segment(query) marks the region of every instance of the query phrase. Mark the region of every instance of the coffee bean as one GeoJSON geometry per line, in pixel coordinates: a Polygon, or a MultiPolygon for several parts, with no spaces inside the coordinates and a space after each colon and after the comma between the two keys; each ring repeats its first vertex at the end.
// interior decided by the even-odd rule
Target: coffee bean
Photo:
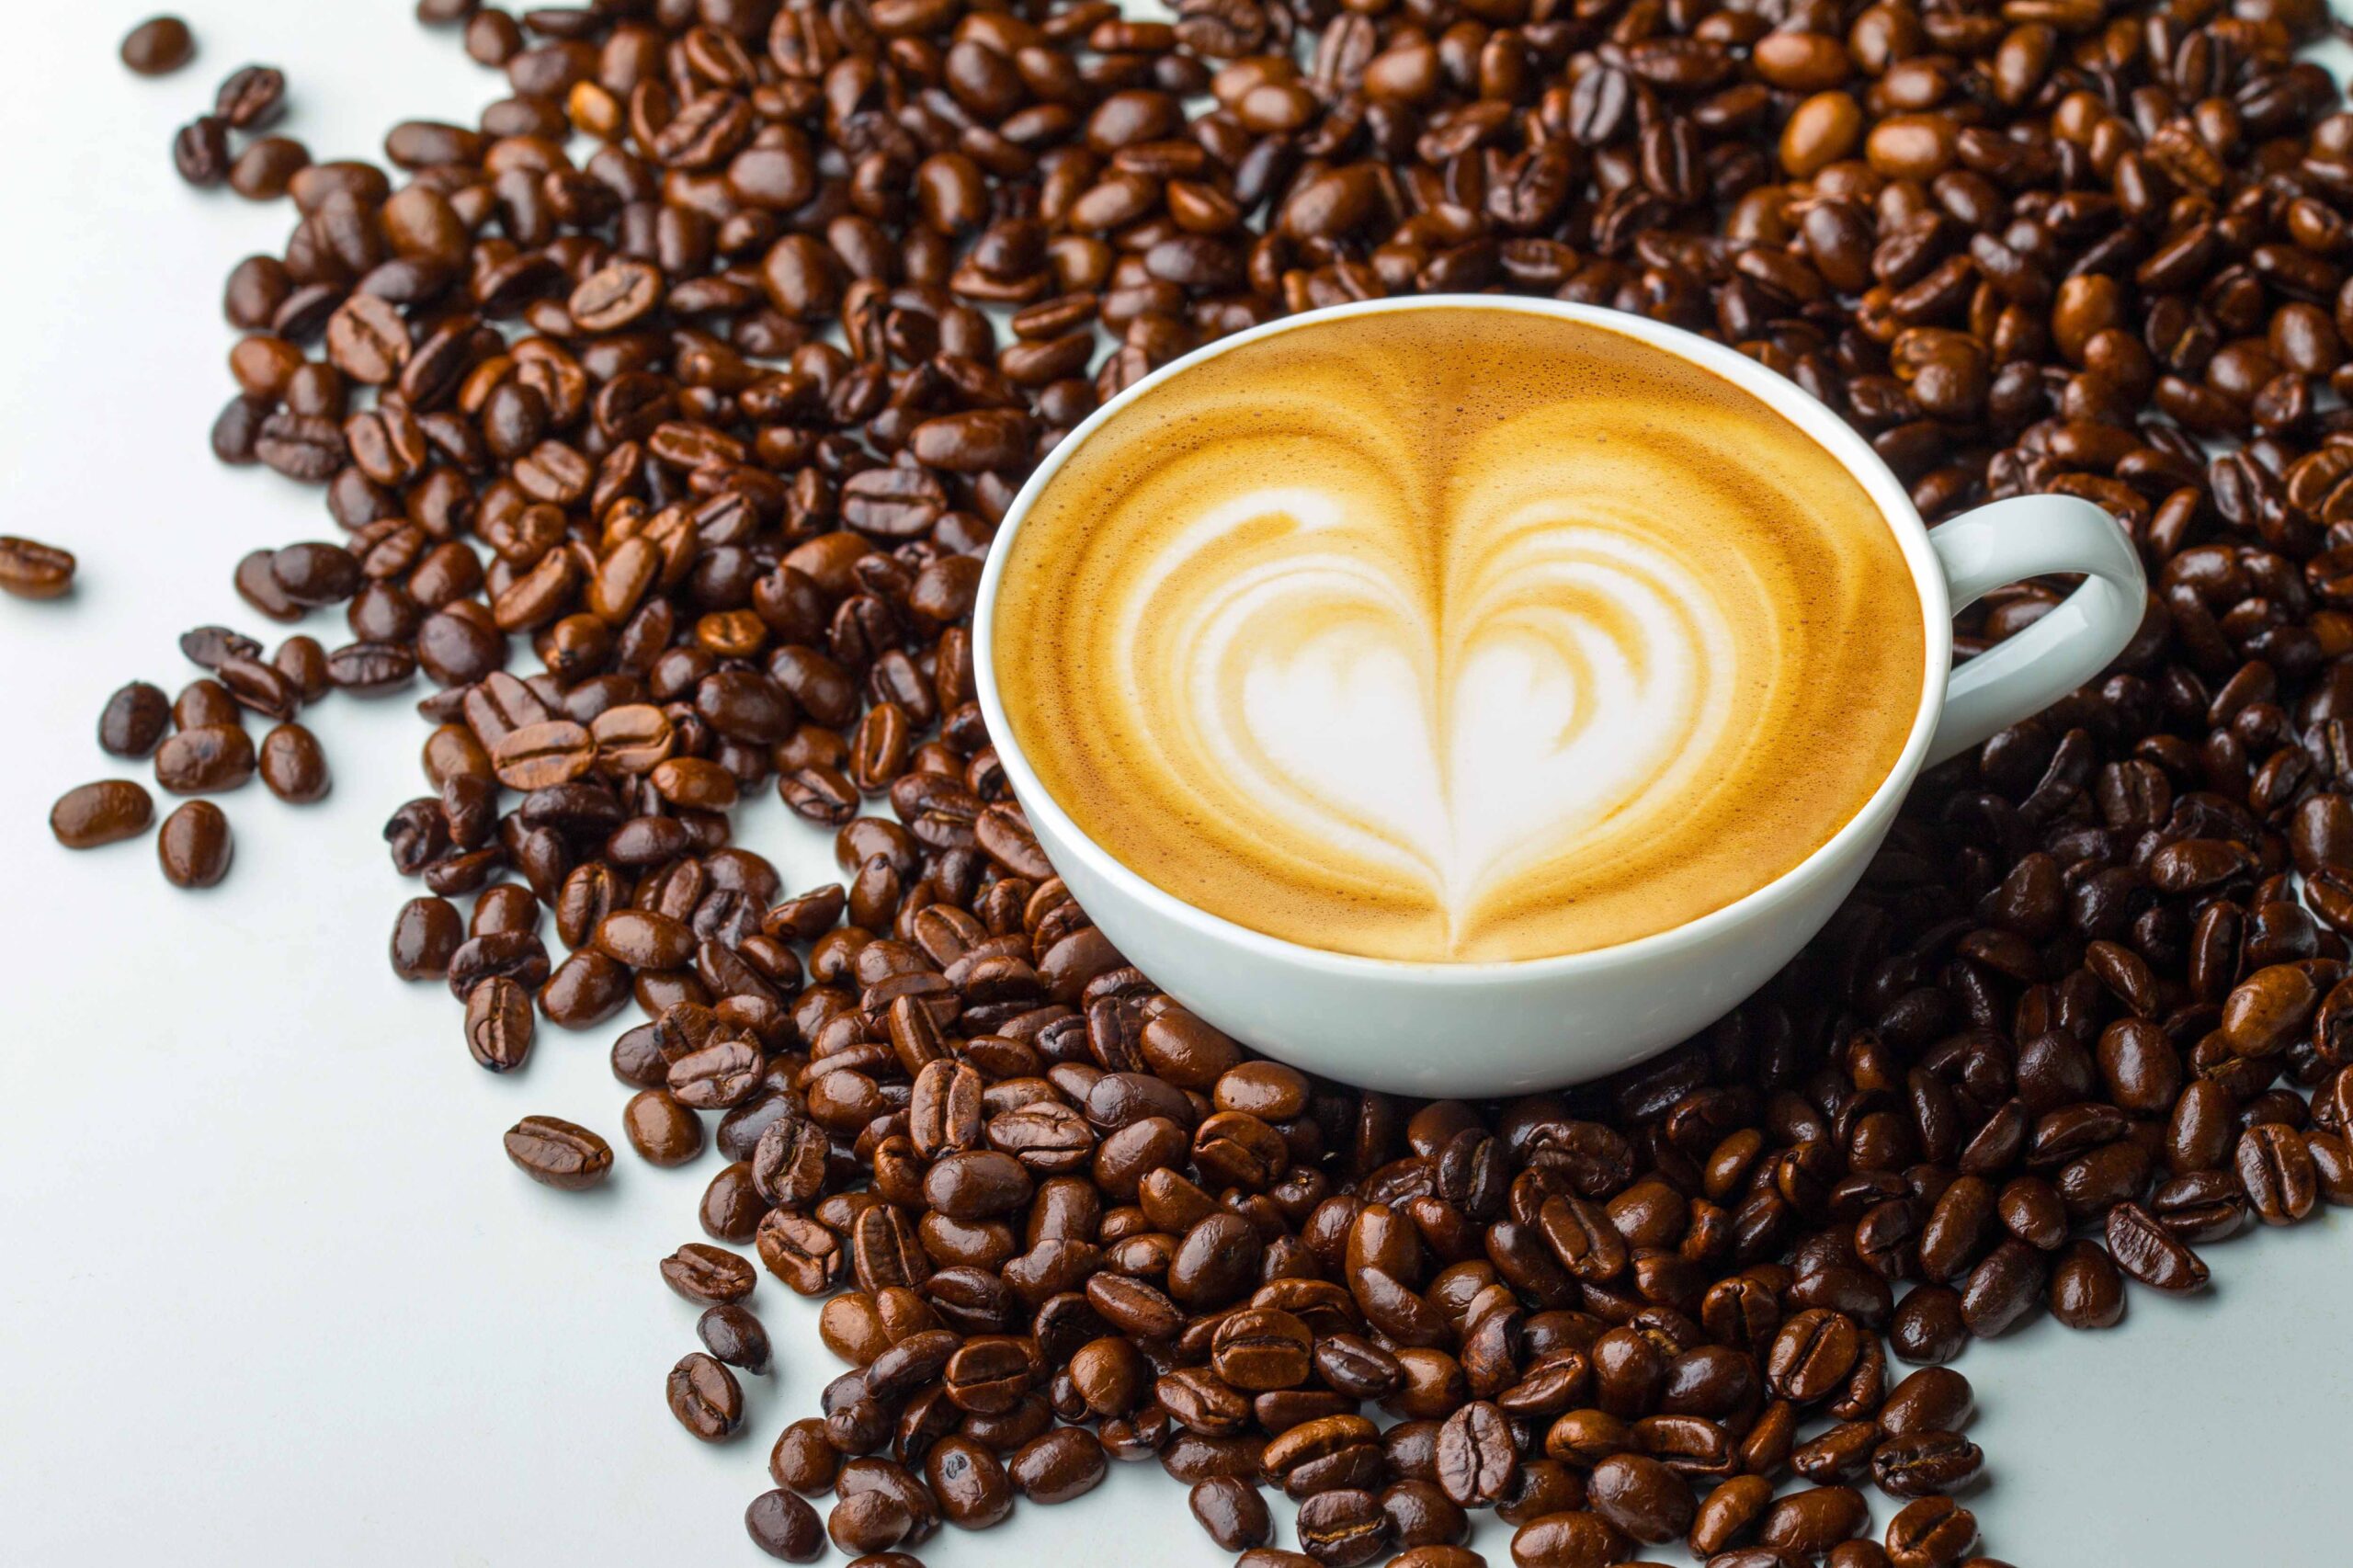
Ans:
{"type": "Polygon", "coordinates": [[[740,1429],[744,1417],[743,1392],[736,1378],[722,1362],[698,1351],[684,1358],[673,1368],[666,1381],[666,1397],[672,1414],[685,1429],[703,1442],[721,1442],[732,1437],[740,1429]]]}
{"type": "Polygon", "coordinates": [[[924,1458],[924,1474],[944,1517],[951,1523],[967,1529],[985,1528],[1004,1519],[1012,1510],[1016,1490],[1002,1462],[988,1448],[968,1437],[949,1436],[934,1444],[924,1458]]]}
{"type": "Polygon", "coordinates": [[[903,1501],[888,1492],[868,1491],[842,1498],[829,1513],[825,1527],[836,1549],[854,1556],[883,1551],[907,1539],[915,1528],[915,1517],[903,1501]]]}
{"type": "Polygon", "coordinates": [[[28,539],[14,536],[0,536],[0,591],[30,601],[60,598],[71,590],[76,565],[75,557],[66,551],[28,539]]]}
{"type": "Polygon", "coordinates": [[[226,815],[211,801],[195,800],[182,803],[164,821],[158,835],[158,854],[165,879],[177,888],[205,888],[218,884],[227,874],[233,851],[232,836],[226,815]]]}
{"type": "Polygon", "coordinates": [[[1893,1568],[1949,1568],[1961,1561],[1977,1540],[1977,1528],[1974,1515],[1942,1496],[1922,1498],[1900,1509],[1888,1525],[1885,1537],[1888,1558],[1893,1568]]]}
{"type": "Polygon", "coordinates": [[[611,1167],[611,1148],[600,1136],[574,1123],[551,1117],[532,1116],[525,1118],[505,1135],[506,1151],[515,1165],[536,1182],[567,1190],[583,1190],[601,1183],[611,1167]]]}
{"type": "Polygon", "coordinates": [[[641,1156],[655,1165],[672,1166],[689,1163],[701,1153],[704,1142],[702,1124],[694,1113],[665,1091],[648,1089],[632,1097],[623,1110],[623,1131],[629,1142],[641,1156]]]}
{"type": "Polygon", "coordinates": [[[1926,1431],[1889,1439],[1873,1451],[1871,1461],[1872,1477],[1881,1490],[1897,1496],[1915,1497],[1949,1493],[1972,1480],[1982,1466],[1983,1457],[1978,1448],[1952,1432],[1926,1431]]]}
{"type": "Polygon", "coordinates": [[[1879,1427],[1889,1437],[1904,1437],[1928,1430],[1960,1430],[1973,1412],[1973,1392],[1966,1377],[1946,1368],[1927,1368],[1907,1376],[1891,1391],[1879,1414],[1879,1427]]]}
{"type": "Polygon", "coordinates": [[[2104,1247],[2086,1238],[2067,1243],[2053,1267],[2050,1283],[2050,1304],[2053,1316],[2071,1329],[2109,1328],[2121,1321],[2125,1308],[2122,1277],[2104,1247]]]}
{"type": "MultiPolygon", "coordinates": [[[[1809,1557],[1822,1555],[1839,1542],[1857,1535],[1869,1522],[1869,1510],[1859,1492],[1847,1486],[1823,1486],[1785,1494],[1768,1508],[1759,1528],[1759,1544],[1809,1557]]],[[[1920,1439],[1899,1439],[1904,1443],[1915,1443],[1920,1439]]]]}
{"type": "Polygon", "coordinates": [[[1022,1495],[1038,1504],[1063,1503],[1094,1489],[1104,1479],[1108,1468],[1103,1446],[1093,1433],[1082,1427],[1064,1426],[1053,1429],[1019,1447],[1006,1465],[1007,1475],[1022,1495]]]}
{"type": "Polygon", "coordinates": [[[529,992],[514,979],[495,974],[472,986],[466,998],[465,1029],[469,1051],[477,1063],[492,1072],[508,1073],[524,1063],[536,1033],[535,1018],[529,992]]]}
{"type": "Polygon", "coordinates": [[[1302,1548],[1311,1558],[1324,1568],[1348,1568],[1380,1554],[1386,1545],[1390,1528],[1387,1515],[1375,1494],[1358,1489],[1342,1488],[1317,1493],[1300,1505],[1296,1527],[1302,1548]]]}
{"type": "Polygon", "coordinates": [[[282,73],[269,66],[249,65],[236,71],[224,80],[217,93],[214,113],[231,126],[243,131],[264,128],[282,114],[285,82],[282,73]]]}
{"type": "Polygon", "coordinates": [[[745,1510],[745,1528],[755,1545],[768,1555],[788,1562],[802,1563],[814,1562],[824,1553],[825,1533],[813,1507],[788,1490],[778,1489],[760,1494],[745,1510]]]}
{"type": "Polygon", "coordinates": [[[312,164],[310,152],[301,142],[284,136],[264,136],[252,141],[233,157],[227,176],[230,187],[242,197],[257,201],[275,199],[288,193],[294,176],[312,164]]]}
{"type": "Polygon", "coordinates": [[[169,702],[159,688],[146,682],[132,681],[115,691],[100,716],[97,733],[100,748],[114,756],[136,759],[150,755],[166,733],[170,719],[169,702]]]}
{"type": "Polygon", "coordinates": [[[2108,1249],[2120,1267],[2143,1283],[2167,1291],[2184,1291],[2201,1288],[2210,1275],[2206,1265],[2191,1249],[2173,1237],[2143,1206],[2133,1203],[2120,1203],[2109,1210],[2105,1222],[2108,1249]]]}
{"type": "Polygon", "coordinates": [[[290,803],[312,803],[325,797],[331,783],[324,754],[311,731],[291,722],[277,725],[265,733],[258,750],[257,768],[262,781],[271,793],[290,803]]]}
{"type": "MultiPolygon", "coordinates": [[[[1461,1507],[1491,1506],[1507,1494],[1517,1473],[1518,1460],[1514,1436],[1507,1417],[1498,1406],[1484,1400],[1464,1405],[1447,1418],[1440,1429],[1436,1456],[1437,1480],[1446,1495],[1461,1507]]],[[[1594,1478],[1597,1484],[1602,1478],[1597,1469],[1594,1478]]],[[[1681,1534],[1682,1525],[1668,1533],[1681,1534]]],[[[1625,1523],[1612,1517],[1622,1529],[1625,1523]]]]}
{"type": "Polygon", "coordinates": [[[1517,1568],[1604,1568],[1626,1561],[1631,1541],[1597,1513],[1565,1511],[1538,1517],[1519,1527],[1511,1540],[1511,1553],[1517,1568]]]}
{"type": "Polygon", "coordinates": [[[212,793],[241,789],[253,776],[257,766],[255,749],[249,734],[237,723],[215,722],[183,729],[165,739],[155,754],[154,766],[158,782],[166,791],[185,795],[212,793]]]}
{"type": "Polygon", "coordinates": [[[767,1371],[767,1332],[752,1313],[732,1302],[720,1302],[694,1321],[694,1334],[709,1351],[729,1366],[738,1366],[747,1372],[767,1371]]]}
{"type": "Polygon", "coordinates": [[[51,809],[49,824],[55,838],[67,848],[88,849],[134,837],[144,832],[153,821],[153,804],[150,793],[137,783],[124,780],[104,780],[74,788],[60,798],[51,809]]]}
{"type": "Polygon", "coordinates": [[[1690,1528],[1696,1506],[1688,1486],[1678,1473],[1655,1460],[1631,1454],[1613,1455],[1593,1470],[1588,1481],[1588,1494],[1593,1510],[1635,1540],[1662,1542],[1680,1537],[1690,1528]]]}
{"type": "Polygon", "coordinates": [[[1190,1511],[1212,1541],[1224,1551],[1240,1552],[1268,1544],[1274,1535],[1271,1517],[1263,1497],[1255,1486],[1233,1477],[1211,1477],[1192,1486],[1189,1497],[1190,1511]]]}
{"type": "Polygon", "coordinates": [[[227,121],[215,115],[205,115],[181,128],[176,134],[171,148],[176,169],[186,183],[199,188],[213,188],[225,181],[230,162],[227,121]]]}
{"type": "Polygon", "coordinates": [[[744,1258],[724,1249],[699,1243],[687,1243],[663,1261],[660,1271],[665,1282],[682,1298],[706,1304],[733,1303],[751,1294],[756,1284],[756,1274],[744,1258]]]}
{"type": "Polygon", "coordinates": [[[551,720],[520,727],[506,734],[491,746],[491,761],[500,782],[509,788],[525,791],[552,788],[585,776],[597,759],[594,740],[585,727],[564,720],[551,720]]]}
{"type": "Polygon", "coordinates": [[[819,1494],[832,1488],[840,1460],[839,1453],[826,1437],[826,1423],[822,1417],[809,1417],[790,1424],[776,1441],[769,1460],[770,1473],[779,1485],[805,1494],[819,1494]]]}
{"type": "Polygon", "coordinates": [[[127,33],[119,45],[119,56],[124,65],[138,75],[161,76],[177,70],[194,57],[195,39],[187,23],[176,16],[158,15],[137,25],[127,33]]]}

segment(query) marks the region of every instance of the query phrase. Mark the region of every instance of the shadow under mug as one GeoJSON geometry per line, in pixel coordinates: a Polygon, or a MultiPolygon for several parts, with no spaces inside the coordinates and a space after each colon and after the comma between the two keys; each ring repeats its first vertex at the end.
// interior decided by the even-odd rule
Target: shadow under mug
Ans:
{"type": "Polygon", "coordinates": [[[1864,872],[1917,773],[2054,702],[2100,671],[2137,631],[2147,601],[2143,573],[2133,545],[2105,510],[2073,496],[2037,495],[1995,502],[1928,529],[1902,485],[1857,432],[1794,385],[1724,346],[1643,318],[1566,302],[1494,296],[1429,296],[1307,312],[1228,337],[1172,363],[1115,397],[1073,432],[1029,479],[1004,521],[978,590],[974,655],[980,701],[995,747],[1040,843],[1074,896],[1120,953],[1189,1009],[1234,1037],[1300,1069],[1365,1087],[1432,1097],[1500,1096],[1602,1076],[1691,1037],[1751,994],[1817,933],[1864,872]],[[1927,643],[1926,679],[1901,758],[1861,809],[1820,847],[1777,879],[1681,926],[1607,948],[1541,959],[1484,963],[1393,960],[1324,951],[1268,936],[1191,906],[1128,869],[1084,834],[1040,784],[1005,713],[995,680],[992,622],[1007,549],[1040,491],[1072,452],[1151,388],[1244,344],[1348,314],[1461,310],[1517,312],[1571,320],[1631,337],[1699,366],[1755,395],[1832,454],[1868,490],[1899,542],[1919,600],[1927,643]],[[1997,586],[2052,573],[2085,574],[2083,584],[2038,622],[1953,669],[1950,617],[1997,586]]]}

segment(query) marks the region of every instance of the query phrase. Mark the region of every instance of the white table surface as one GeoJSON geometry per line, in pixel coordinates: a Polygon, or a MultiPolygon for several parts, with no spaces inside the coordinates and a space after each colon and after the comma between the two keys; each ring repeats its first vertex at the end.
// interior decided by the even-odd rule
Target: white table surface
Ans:
{"type": "MultiPolygon", "coordinates": [[[[779,1347],[779,1371],[750,1380],[745,1438],[713,1449],[688,1439],[664,1409],[664,1374],[694,1343],[695,1310],[659,1282],[655,1260],[698,1233],[694,1204],[716,1161],[660,1172],[621,1147],[610,1184],[585,1198],[534,1187],[506,1163],[498,1135],[523,1113],[557,1113],[620,1137],[606,1028],[580,1037],[547,1028],[526,1072],[498,1079],[471,1064],[445,991],[395,982],[382,955],[393,909],[415,889],[392,876],[376,830],[418,784],[422,726],[405,702],[329,701],[312,714],[341,780],[326,803],[291,809],[255,787],[223,801],[238,836],[234,874],[212,892],[176,892],[156,872],[153,838],[76,857],[44,831],[55,795],[112,768],[91,737],[104,699],[123,679],[187,680],[175,636],[192,623],[255,624],[227,580],[246,548],[335,535],[315,494],[266,473],[217,468],[204,433],[228,391],[219,284],[240,255],[281,246],[291,210],[183,187],[169,169],[167,141],[231,67],[260,59],[290,72],[293,133],[322,157],[374,153],[397,118],[470,119],[502,85],[395,0],[199,0],[198,63],[160,82],[131,77],[114,50],[140,6],[79,0],[7,6],[13,71],[0,100],[0,528],[66,545],[82,560],[76,596],[55,605],[0,604],[0,1563],[231,1566],[751,1562],[740,1511],[765,1487],[767,1442],[835,1374],[810,1307],[768,1279],[753,1300],[779,1347]]],[[[2353,1387],[2353,1225],[2330,1213],[2299,1229],[2211,1248],[2217,1285],[2192,1301],[2134,1291],[2124,1328],[2086,1337],[2045,1322],[1966,1356],[1995,1484],[1972,1497],[1992,1551],[2020,1564],[2302,1564],[2340,1561],[2353,1519],[2347,1403],[2353,1387]]],[[[949,1566],[1097,1557],[1151,1565],[1220,1562],[1165,1476],[1121,1468],[1097,1494],[974,1536],[944,1530],[922,1554],[949,1566]]],[[[743,829],[797,887],[833,875],[823,837],[796,830],[771,801],[743,829]]],[[[1508,1534],[1490,1518],[1476,1542],[1501,1565],[1508,1534]]]]}

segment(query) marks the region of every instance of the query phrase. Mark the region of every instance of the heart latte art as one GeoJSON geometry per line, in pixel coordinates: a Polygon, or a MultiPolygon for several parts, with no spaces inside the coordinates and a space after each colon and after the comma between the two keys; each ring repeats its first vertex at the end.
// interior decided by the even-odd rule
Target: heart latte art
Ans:
{"type": "Polygon", "coordinates": [[[1252,928],[1328,950],[1430,961],[1518,960],[1590,949],[1666,929],[1740,897],[1794,866],[1855,813],[1893,767],[1919,704],[1925,642],[1916,598],[1893,534],[1860,485],[1796,427],[1733,385],[1633,338],[1544,315],[1467,307],[1341,318],[1240,347],[1161,384],[1092,435],[1045,486],[1012,542],[992,627],[997,683],[1015,736],[1049,795],[1108,854],[1179,898],[1252,928]]]}

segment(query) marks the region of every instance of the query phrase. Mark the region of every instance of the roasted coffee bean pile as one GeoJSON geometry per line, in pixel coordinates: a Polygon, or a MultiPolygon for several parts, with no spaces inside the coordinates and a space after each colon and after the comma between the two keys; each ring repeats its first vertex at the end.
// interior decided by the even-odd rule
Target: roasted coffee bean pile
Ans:
{"type": "MultiPolygon", "coordinates": [[[[695,1437],[728,1437],[767,1352],[745,1250],[821,1314],[849,1370],[778,1438],[747,1530],[772,1555],[883,1554],[1089,1490],[1112,1460],[1158,1460],[1245,1568],[1464,1567],[1467,1509],[1500,1513],[1520,1568],[1597,1568],[1679,1538],[1717,1568],[1974,1564],[1969,1383],[1942,1363],[2046,1312],[2075,1329],[2116,1324],[2132,1289],[2196,1290],[2212,1243],[2353,1199],[2353,463],[2352,116],[2299,49],[2326,27],[2319,0],[1709,6],[1702,0],[1187,0],[1174,25],[1122,20],[1111,5],[1003,8],[955,0],[635,0],[527,13],[422,0],[514,88],[479,124],[396,126],[385,160],[304,165],[285,185],[301,215],[283,254],[242,262],[226,290],[238,392],[213,426],[218,455],[322,487],[343,541],[255,551],[235,585],[272,621],[343,606],[348,642],[191,632],[196,686],[119,693],[100,739],[183,794],[264,781],[311,799],[327,775],[295,711],[334,687],[388,693],[426,676],[427,794],[387,825],[394,867],[426,884],[395,925],[392,965],[462,998],[469,1052],[494,1072],[522,1066],[540,1019],[574,1029],[642,1010],[612,1047],[628,1142],[655,1164],[724,1158],[664,1279],[707,1312],[666,1398],[695,1437]],[[1103,398],[1198,344],[1290,310],[1399,292],[1493,287],[1602,303],[1713,334],[1788,375],[1862,430],[1933,519],[1989,497],[2063,491],[2109,507],[2142,546],[2155,585],[2142,633],[2099,682],[1925,777],[1856,897],[1783,976],[1704,1036],[1608,1083],[1501,1104],[1402,1104],[1249,1058],[1124,963],[1052,875],[1008,791],[974,704],[969,619],[982,554],[1026,471],[1103,398]],[[765,788],[835,835],[842,880],[798,894],[729,836],[729,808],[765,788]],[[1276,1549],[1265,1486],[1298,1498],[1297,1554],[1276,1549]],[[1864,1486],[1903,1504],[1874,1544],[1864,1486]]],[[[558,1187],[604,1180],[612,1146],[565,1119],[528,1118],[506,1139],[516,1164],[558,1187]]],[[[145,791],[107,783],[59,802],[58,836],[96,845],[146,826],[145,791]]],[[[1964,655],[2030,624],[2064,585],[2024,585],[1971,614],[1964,655]]],[[[165,849],[176,881],[218,874],[226,835],[191,821],[165,849]]]]}

